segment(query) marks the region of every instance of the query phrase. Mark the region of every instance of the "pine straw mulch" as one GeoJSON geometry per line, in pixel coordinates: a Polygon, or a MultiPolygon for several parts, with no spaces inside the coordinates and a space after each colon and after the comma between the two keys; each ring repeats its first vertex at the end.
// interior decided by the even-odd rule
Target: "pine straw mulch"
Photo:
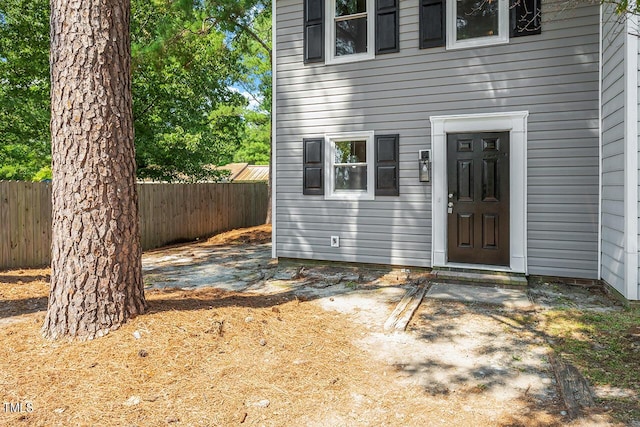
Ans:
{"type": "Polygon", "coordinates": [[[150,311],[117,331],[95,341],[70,343],[44,341],[39,334],[44,314],[40,313],[30,321],[11,324],[0,330],[0,381],[5,402],[32,402],[34,412],[6,416],[7,425],[68,425],[157,425],[179,422],[183,425],[225,425],[262,422],[278,425],[306,423],[301,406],[312,408],[316,416],[323,406],[332,407],[334,400],[346,402],[352,400],[351,393],[360,393],[377,387],[365,370],[351,368],[367,365],[367,360],[350,342],[356,332],[350,323],[337,314],[328,313],[310,304],[287,298],[243,295],[210,289],[195,292],[171,290],[149,292],[150,311]]]}
{"type": "MultiPolygon", "coordinates": [[[[403,385],[399,380],[407,375],[400,370],[378,361],[356,346],[357,340],[372,332],[343,314],[325,311],[310,301],[302,301],[289,294],[270,296],[234,293],[211,288],[189,291],[171,289],[147,291],[150,310],[104,338],[86,342],[47,341],[39,334],[46,308],[48,269],[0,272],[0,403],[23,404],[21,413],[11,413],[0,407],[0,425],[5,426],[150,426],[307,425],[311,426],[366,425],[555,425],[558,419],[527,401],[513,402],[513,407],[505,408],[478,393],[432,396],[416,386],[403,385]],[[521,414],[515,419],[508,414],[521,414]]],[[[222,244],[248,238],[240,231],[206,243],[222,244]]]]}

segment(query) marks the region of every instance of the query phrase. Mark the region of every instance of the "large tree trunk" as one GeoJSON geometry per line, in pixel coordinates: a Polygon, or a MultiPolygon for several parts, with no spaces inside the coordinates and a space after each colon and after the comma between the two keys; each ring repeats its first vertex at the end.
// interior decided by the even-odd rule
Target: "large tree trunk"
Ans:
{"type": "Polygon", "coordinates": [[[128,319],[143,312],[146,306],[141,271],[141,251],[139,234],[130,72],[129,0],[87,0],[81,1],[51,0],[51,118],[53,193],[52,277],[48,310],[43,329],[47,338],[73,337],[88,339],[101,336],[118,327],[128,319]]]}

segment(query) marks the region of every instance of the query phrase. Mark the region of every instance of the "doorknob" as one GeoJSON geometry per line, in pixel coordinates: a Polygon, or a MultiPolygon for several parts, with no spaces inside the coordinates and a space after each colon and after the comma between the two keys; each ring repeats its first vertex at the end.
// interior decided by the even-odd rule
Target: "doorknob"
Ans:
{"type": "Polygon", "coordinates": [[[447,209],[448,214],[452,214],[453,212],[453,206],[454,206],[453,202],[449,201],[451,202],[448,202],[447,209]]]}
{"type": "Polygon", "coordinates": [[[449,199],[452,199],[454,195],[453,193],[449,193],[448,196],[449,199]]]}

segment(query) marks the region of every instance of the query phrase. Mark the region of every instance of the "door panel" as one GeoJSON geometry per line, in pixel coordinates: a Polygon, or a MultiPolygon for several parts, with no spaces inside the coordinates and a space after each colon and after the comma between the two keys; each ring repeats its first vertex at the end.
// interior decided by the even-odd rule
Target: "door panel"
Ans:
{"type": "Polygon", "coordinates": [[[509,132],[498,133],[452,134],[447,135],[447,160],[449,204],[448,213],[448,262],[500,265],[508,266],[510,258],[509,247],[509,132]]]}
{"type": "Polygon", "coordinates": [[[483,217],[483,249],[498,249],[499,234],[498,217],[492,214],[484,214],[483,217]]]}
{"type": "Polygon", "coordinates": [[[458,198],[463,201],[469,202],[473,201],[474,192],[473,189],[473,160],[460,160],[457,162],[458,170],[458,183],[457,188],[458,198]]]}
{"type": "Polygon", "coordinates": [[[474,234],[473,225],[473,214],[463,213],[458,215],[457,222],[458,236],[457,243],[458,247],[465,248],[473,248],[473,240],[474,234]]]}
{"type": "Polygon", "coordinates": [[[494,159],[485,159],[483,162],[483,173],[482,179],[483,183],[482,190],[482,201],[487,202],[495,202],[499,201],[499,189],[497,185],[498,169],[498,162],[494,159]]]}

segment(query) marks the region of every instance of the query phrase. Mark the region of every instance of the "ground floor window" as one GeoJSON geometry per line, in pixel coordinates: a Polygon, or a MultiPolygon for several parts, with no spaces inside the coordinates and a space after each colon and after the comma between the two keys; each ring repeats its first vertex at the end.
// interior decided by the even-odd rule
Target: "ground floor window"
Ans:
{"type": "Polygon", "coordinates": [[[374,132],[358,132],[354,133],[331,134],[324,136],[327,147],[325,161],[325,172],[329,180],[328,191],[324,198],[331,199],[374,199],[374,181],[373,148],[374,132]]]}

